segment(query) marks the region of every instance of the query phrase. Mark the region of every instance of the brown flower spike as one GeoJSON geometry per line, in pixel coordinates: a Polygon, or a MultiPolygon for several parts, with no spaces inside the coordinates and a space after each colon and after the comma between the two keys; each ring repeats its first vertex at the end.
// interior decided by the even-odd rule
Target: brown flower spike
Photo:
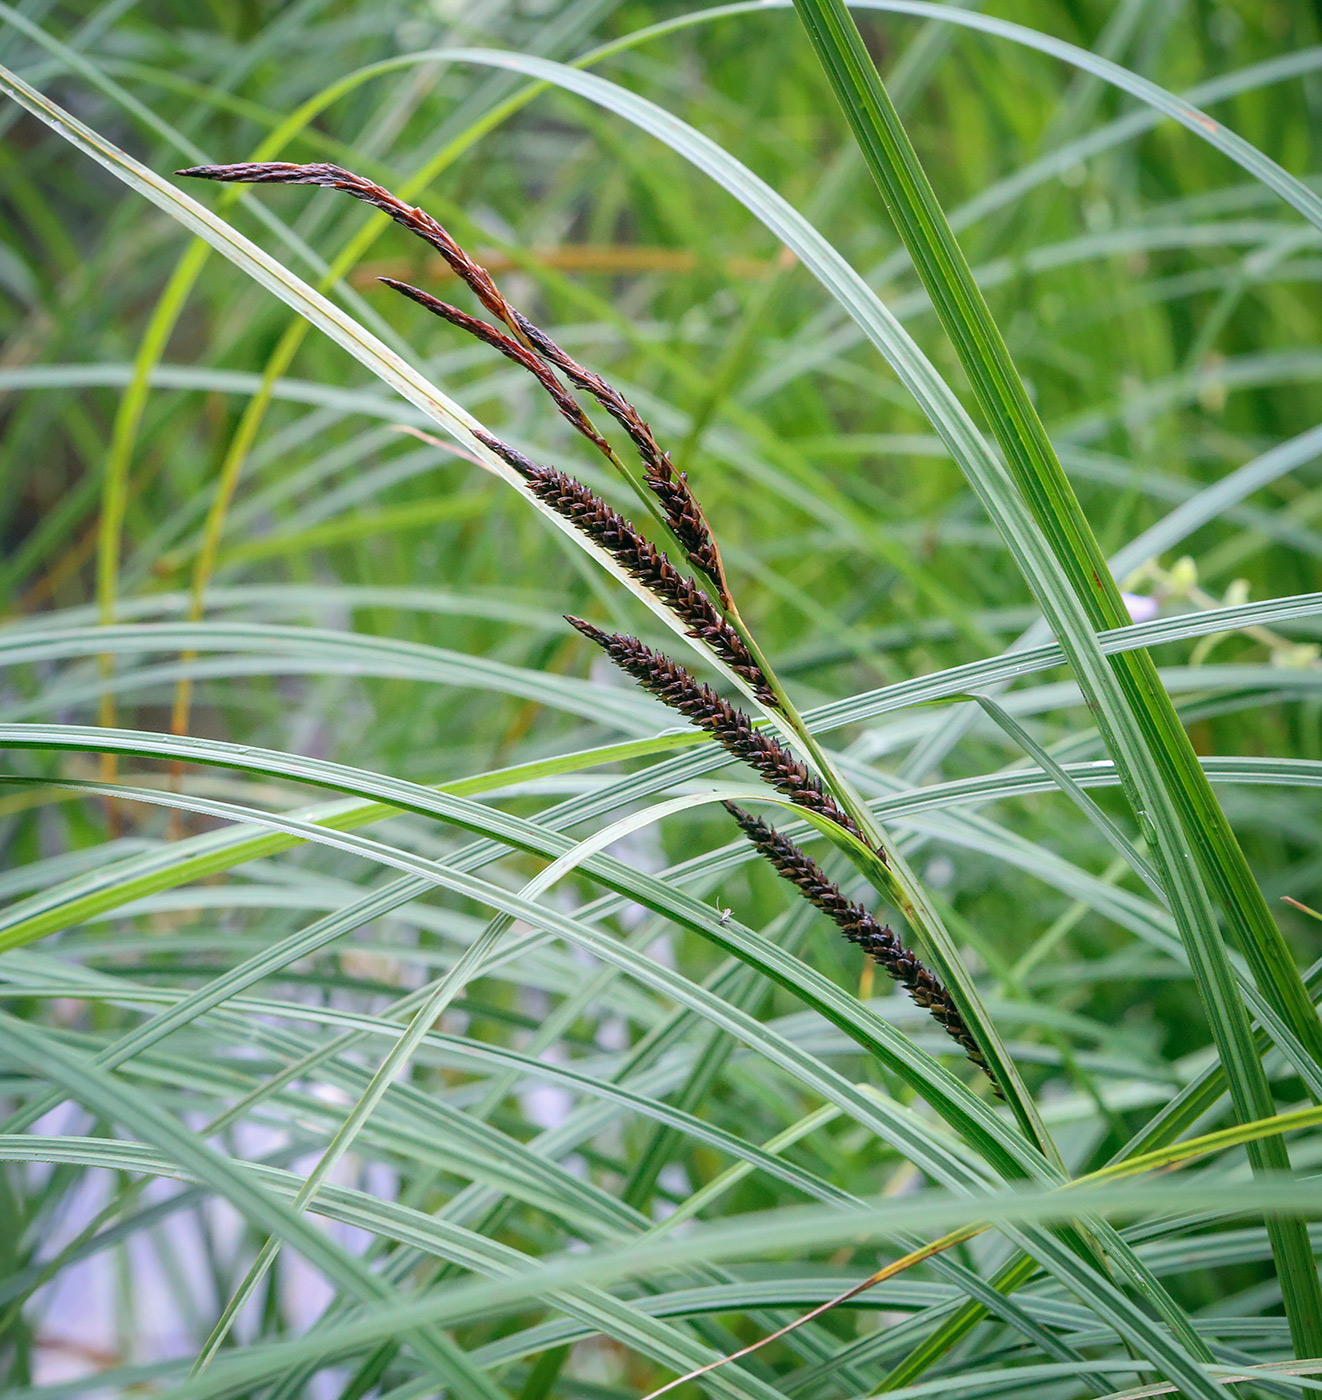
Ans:
{"type": "Polygon", "coordinates": [[[863,839],[855,823],[801,761],[775,739],[754,727],[748,715],[735,708],[670,658],[651,649],[633,636],[606,633],[589,622],[569,615],[570,624],[604,650],[611,660],[647,691],[711,734],[726,750],[755,769],[767,781],[801,807],[824,816],[854,836],[863,839]]]}
{"type": "Polygon", "coordinates": [[[925,1009],[964,1050],[970,1060],[986,1073],[999,1094],[999,1089],[983,1055],[946,987],[901,941],[888,925],[883,925],[864,907],[849,900],[809,855],[768,824],[730,802],[724,804],[751,842],[783,878],[796,886],[807,900],[832,919],[847,937],[876,961],[890,977],[901,984],[916,1004],[925,1009]]]}
{"type": "Polygon", "coordinates": [[[649,541],[628,521],[582,483],[558,470],[542,467],[503,441],[479,429],[474,435],[522,475],[532,493],[603,548],[685,623],[688,634],[705,641],[726,664],[750,685],[760,702],[775,707],[778,703],[761,670],[738,632],[724,620],[696,582],[676,569],[667,556],[649,541]]]}
{"type": "MultiPolygon", "coordinates": [[[[506,356],[532,375],[575,429],[613,462],[614,452],[558,376],[595,399],[628,435],[643,465],[645,482],[691,564],[713,584],[723,607],[731,602],[719,551],[698,501],[636,408],[601,376],[583,366],[504,298],[489,272],[469,256],[437,220],[368,179],[337,165],[268,162],[191,167],[177,174],[223,182],[315,185],[344,191],[378,209],[432,246],[508,333],[408,284],[384,277],[383,283],[506,356]]],[[[606,551],[685,623],[689,635],[702,640],[769,705],[778,705],[775,695],[740,634],[723,618],[698,583],[677,570],[668,557],[587,487],[563,472],[542,467],[493,436],[479,430],[475,436],[521,474],[532,493],[606,551]]],[[[673,661],[630,636],[608,633],[572,616],[567,619],[649,692],[689,718],[801,807],[820,814],[861,839],[858,827],[803,763],[775,739],[755,729],[750,719],[673,661]]],[[[861,906],[848,901],[811,858],[768,825],[731,804],[726,804],[747,836],[768,861],[910,993],[999,1087],[946,988],[896,937],[861,906]]]]}

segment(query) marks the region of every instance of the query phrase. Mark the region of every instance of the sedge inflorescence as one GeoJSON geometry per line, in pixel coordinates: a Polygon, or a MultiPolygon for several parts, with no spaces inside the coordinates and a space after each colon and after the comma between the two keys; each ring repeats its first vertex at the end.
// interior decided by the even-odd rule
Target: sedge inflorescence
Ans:
{"type": "MultiPolygon", "coordinates": [[[[590,396],[625,433],[642,466],[642,479],[676,548],[698,576],[688,574],[619,512],[570,473],[541,465],[485,430],[474,430],[479,441],[516,472],[530,494],[617,563],[734,673],[767,711],[784,713],[785,705],[738,619],[715,537],[685,473],[677,471],[641,414],[616,387],[577,361],[506,299],[489,272],[473,259],[437,220],[374,182],[334,164],[265,162],[193,167],[178,174],[225,182],[315,185],[343,191],[381,211],[433,247],[498,324],[484,320],[404,282],[382,277],[381,282],[526,369],[551,399],[560,415],[618,470],[628,475],[607,438],[597,428],[572,391],[590,396]]],[[[804,812],[822,818],[865,845],[868,840],[841,800],[787,746],[671,658],[627,634],[606,632],[585,620],[570,616],[567,620],[639,686],[696,725],[804,812]]],[[[886,924],[844,894],[806,853],[766,823],[728,802],[728,809],[759,854],[907,991],[993,1080],[986,1060],[947,989],[886,924]]]]}

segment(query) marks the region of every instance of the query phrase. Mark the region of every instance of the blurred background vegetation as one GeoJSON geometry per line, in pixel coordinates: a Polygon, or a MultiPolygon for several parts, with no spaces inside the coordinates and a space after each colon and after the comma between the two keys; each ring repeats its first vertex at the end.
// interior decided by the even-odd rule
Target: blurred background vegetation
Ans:
{"type": "MultiPolygon", "coordinates": [[[[429,49],[466,44],[570,60],[629,35],[594,70],[691,123],[785,195],[867,278],[967,401],[964,382],[792,10],[757,6],[684,24],[676,4],[459,0],[26,1],[0,7],[0,61],[156,171],[254,157],[338,161],[416,199],[497,274],[511,299],[634,397],[701,494],[746,616],[805,708],[1000,653],[1036,618],[1028,588],[932,430],[847,315],[741,205],[661,142],[583,99],[429,49]]],[[[2,718],[195,734],[438,784],[666,728],[603,672],[559,616],[568,611],[655,636],[656,625],[507,487],[422,430],[424,419],[284,306],[13,104],[0,110],[0,602],[18,658],[5,669],[2,718]],[[99,660],[81,628],[193,618],[234,624],[185,657],[178,639],[99,660]],[[306,629],[300,640],[262,638],[265,624],[306,629]],[[346,647],[343,633],[408,646],[346,647]]],[[[1110,86],[1023,46],[914,16],[858,11],[859,21],[1105,550],[1112,555],[1239,467],[1316,426],[1322,363],[1319,234],[1223,156],[1110,86]]],[[[1102,1163],[1205,1059],[1209,1038],[1186,971],[1141,933],[1155,905],[1066,795],[1045,792],[916,816],[902,829],[1074,1166],[1102,1163]]],[[[130,1174],[10,1167],[11,1278],[0,1313],[13,1385],[43,1387],[108,1368],[126,1384],[199,1349],[262,1237],[202,1198],[141,1195],[130,1174]],[[118,1237],[61,1255],[93,1221],[118,1237]]],[[[1295,0],[1023,0],[982,8],[1106,56],[1203,106],[1314,189],[1322,187],[1322,5],[1295,0]]],[[[434,256],[361,206],[315,190],[191,192],[374,329],[502,437],[624,499],[519,370],[377,286],[384,274],[460,299],[434,256]]],[[[433,894],[266,979],[249,1002],[187,1028],[130,1077],[139,1091],[195,1127],[341,1028],[331,1013],[374,1015],[455,959],[487,914],[458,895],[433,894]],[[283,1022],[275,1003],[321,1009],[324,1021],[283,1022]]],[[[191,989],[368,890],[382,875],[345,853],[301,846],[64,927],[44,955],[155,989],[191,989]]],[[[1130,550],[1122,576],[1136,620],[1319,589],[1322,439],[1157,551],[1130,550]]],[[[1322,761],[1322,629],[1303,620],[1163,646],[1156,654],[1201,754],[1322,761]]],[[[540,1055],[603,1075],[671,1013],[657,990],[618,980],[582,1006],[571,1002],[595,968],[585,954],[549,944],[469,985],[441,1028],[477,1043],[523,1048],[552,1011],[570,1008],[540,1055]]],[[[217,827],[216,818],[25,784],[0,792],[3,893],[14,901],[217,827]]],[[[651,1092],[752,1143],[766,1143],[818,1105],[719,1029],[683,1021],[651,1092]]],[[[663,1216],[730,1165],[710,1145],[620,1112],[545,1152],[633,1211],[663,1216]]],[[[1303,964],[1322,951],[1313,921],[1279,901],[1322,902],[1319,792],[1304,785],[1221,787],[1226,810],[1303,964]]],[[[918,706],[832,735],[880,791],[1024,766],[1023,750],[986,718],[932,765],[921,747],[946,711],[918,706]]],[[[695,887],[876,1005],[936,1054],[945,1048],[888,989],[862,983],[855,950],[802,917],[769,872],[740,864],[695,887]]],[[[1282,1343],[1270,1257],[1248,1244],[1171,1268],[1167,1286],[1189,1312],[1244,1319],[1235,1354],[1277,1355],[1282,1343]]],[[[436,1052],[415,1059],[410,1082],[460,1111],[481,1110],[510,1141],[541,1143],[581,1101],[436,1052]]],[[[190,796],[285,810],[312,798],[277,777],[37,751],[5,760],[25,778],[118,776],[190,796]]],[[[509,1395],[639,1395],[672,1373],[613,1341],[540,1348],[493,1371],[509,1395]]],[[[143,1005],[15,963],[5,1006],[87,1053],[140,1022],[143,1005]]],[[[865,1394],[897,1358],[880,1350],[840,1370],[825,1358],[878,1326],[875,1313],[840,1312],[804,1343],[748,1365],[779,1393],[865,1394]]],[[[482,1180],[482,1163],[431,1155],[383,1132],[356,1142],[347,1181],[432,1211],[482,1180]]],[[[903,1191],[919,1176],[892,1148],[841,1120],[789,1155],[850,1192],[903,1191]]],[[[335,1078],[288,1085],[241,1124],[304,1172],[337,1123],[335,1078]]],[[[893,1080],[784,991],[749,977],[721,992],[848,1076],[895,1090],[893,1080]]],[[[1063,762],[1098,760],[1104,750],[1064,671],[1030,677],[1004,703],[1063,762]]],[[[731,842],[720,809],[702,808],[631,834],[616,853],[654,873],[731,842]]],[[[240,1338],[276,1337],[313,1321],[330,1286],[282,1259],[241,1319],[240,1338]]],[[[525,1192],[479,1229],[539,1257],[597,1235],[525,1192]]],[[[700,982],[722,964],[711,943],[630,906],[606,926],[700,982]]],[[[547,778],[490,800],[528,817],[619,769],[547,778]]],[[[371,828],[404,849],[446,860],[463,834],[411,816],[371,828]]],[[[791,1186],[754,1172],[720,1195],[715,1215],[799,1201],[791,1186]]],[[[769,1330],[752,1305],[692,1326],[718,1350],[769,1330]]],[[[876,1296],[889,1321],[941,1301],[930,1289],[876,1296]]],[[[361,1383],[384,1393],[415,1378],[407,1349],[361,1383]]],[[[812,1266],[846,1282],[876,1265],[847,1249],[812,1266]]],[[[65,1107],[50,1132],[103,1135],[96,1111],[65,1107]]],[[[517,890],[540,863],[508,854],[493,877],[517,890]]],[[[493,1347],[512,1322],[472,1323],[464,1345],[493,1347]]],[[[1081,1393],[1069,1377],[1025,1380],[1024,1394],[1081,1393]]],[[[17,1066],[0,1086],[14,1106],[36,1094],[17,1066]]],[[[351,1384],[352,1363],[316,1380],[332,1396],[351,1384]]]]}

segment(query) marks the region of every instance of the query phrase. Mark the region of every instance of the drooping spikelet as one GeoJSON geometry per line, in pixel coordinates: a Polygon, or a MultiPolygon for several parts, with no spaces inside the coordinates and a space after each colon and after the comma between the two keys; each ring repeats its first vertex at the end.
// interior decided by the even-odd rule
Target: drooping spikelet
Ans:
{"type": "Polygon", "coordinates": [[[492,314],[516,330],[515,314],[485,268],[473,261],[438,221],[418,207],[412,206],[369,179],[332,163],[251,162],[230,164],[197,166],[176,171],[178,175],[228,183],[313,185],[340,190],[375,207],[437,250],[455,274],[464,281],[492,314]]]}
{"type": "Polygon", "coordinates": [[[586,486],[566,473],[539,465],[493,435],[477,429],[476,437],[518,471],[536,496],[610,554],[685,623],[689,635],[704,640],[729,667],[750,685],[758,699],[771,706],[778,703],[758,664],[735,629],[722,618],[711,601],[693,579],[677,570],[668,557],[623,517],[586,486]]]}
{"type": "Polygon", "coordinates": [[[379,280],[502,352],[533,374],[574,428],[609,457],[612,449],[554,375],[557,368],[578,388],[592,395],[627,432],[642,461],[646,483],[661,503],[665,517],[691,563],[712,582],[723,605],[731,601],[715,540],[684,473],[678,473],[635,407],[621,393],[600,376],[580,365],[504,297],[489,272],[472,258],[436,219],[365,177],[332,163],[251,162],[191,167],[177,171],[178,175],[224,182],[314,185],[342,191],[375,207],[432,246],[489,311],[515,334],[511,337],[414,287],[385,277],[379,280]]]}
{"type": "Polygon", "coordinates": [[[881,924],[867,909],[849,900],[809,855],[768,824],[732,803],[724,804],[749,840],[783,878],[795,885],[807,900],[833,920],[849,940],[863,949],[893,979],[902,985],[916,1004],[927,1010],[943,1029],[996,1084],[985,1059],[946,987],[901,941],[889,926],[881,924]]]}
{"type": "MultiPolygon", "coordinates": [[[[645,484],[660,503],[665,520],[693,567],[711,583],[723,608],[732,607],[719,550],[685,472],[677,472],[642,415],[616,387],[579,363],[505,298],[488,271],[468,255],[436,219],[367,178],[331,163],[262,162],[191,167],[176,174],[224,182],[314,185],[343,191],[379,210],[433,247],[506,331],[409,285],[386,277],[379,280],[508,357],[536,378],[564,418],[618,467],[614,452],[561,379],[596,400],[627,434],[643,464],[645,484]]],[[[741,634],[721,614],[701,586],[585,485],[560,471],[542,467],[491,435],[476,429],[476,436],[520,474],[534,495],[607,552],[684,622],[689,635],[704,641],[767,705],[778,706],[776,695],[741,634]]],[[[795,755],[673,660],[627,635],[608,634],[579,618],[566,619],[650,693],[689,718],[801,808],[819,814],[862,840],[857,824],[795,755]]],[[[996,1083],[947,989],[896,937],[861,906],[847,900],[810,857],[773,828],[731,804],[726,804],[748,837],[769,862],[901,984],[996,1083]]]]}
{"type": "Polygon", "coordinates": [[[755,728],[749,717],[716,694],[670,658],[649,648],[637,638],[621,634],[610,634],[581,619],[569,615],[566,621],[604,650],[611,660],[648,692],[711,734],[726,750],[755,769],[767,781],[802,808],[821,814],[859,839],[863,839],[855,823],[801,761],[769,734],[755,728]]]}

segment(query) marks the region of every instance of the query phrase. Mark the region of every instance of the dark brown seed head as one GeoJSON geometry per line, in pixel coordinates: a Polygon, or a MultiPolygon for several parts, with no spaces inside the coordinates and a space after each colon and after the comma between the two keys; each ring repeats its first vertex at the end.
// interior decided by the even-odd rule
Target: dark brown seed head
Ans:
{"type": "Polygon", "coordinates": [[[823,816],[862,840],[858,827],[801,761],[770,735],[755,728],[749,718],[672,660],[629,635],[608,633],[572,615],[566,620],[597,645],[644,689],[710,733],[729,753],[753,767],[763,778],[798,805],[823,816]]]}
{"type": "Polygon", "coordinates": [[[730,802],[724,804],[752,844],[784,878],[796,886],[806,899],[831,918],[848,938],[875,960],[890,977],[901,984],[916,1004],[925,1009],[988,1076],[999,1095],[999,1089],[981,1051],[945,986],[901,941],[888,925],[883,925],[864,907],[849,900],[809,855],[768,824],[730,802]]]}

